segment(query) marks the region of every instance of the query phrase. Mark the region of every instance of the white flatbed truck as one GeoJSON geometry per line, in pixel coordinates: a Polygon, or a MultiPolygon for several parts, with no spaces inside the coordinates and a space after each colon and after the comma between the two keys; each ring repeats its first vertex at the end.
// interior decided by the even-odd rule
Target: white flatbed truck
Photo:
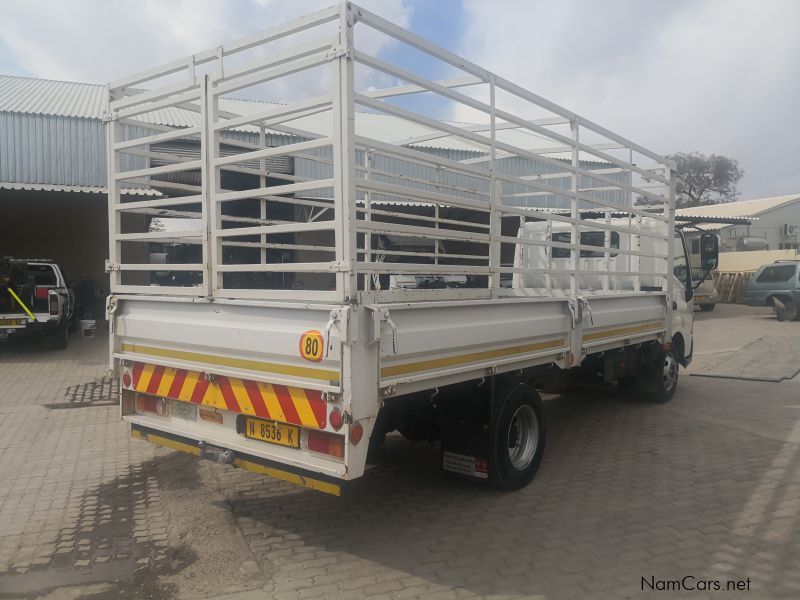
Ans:
{"type": "MultiPolygon", "coordinates": [[[[442,468],[516,490],[532,480],[544,451],[545,421],[538,387],[568,377],[630,383],[652,401],[667,402],[692,354],[692,293],[685,245],[674,224],[674,165],[654,153],[348,2],[110,84],[107,116],[109,209],[110,361],[121,382],[121,413],[135,437],[337,495],[364,473],[368,449],[396,429],[411,439],[442,440],[442,468]],[[377,37],[408,46],[451,78],[436,81],[370,54],[377,37]],[[147,200],[132,200],[119,189],[133,185],[152,190],[147,200]],[[472,124],[442,117],[471,114],[472,124]]],[[[709,268],[715,260],[715,244],[702,256],[709,268]]]]}

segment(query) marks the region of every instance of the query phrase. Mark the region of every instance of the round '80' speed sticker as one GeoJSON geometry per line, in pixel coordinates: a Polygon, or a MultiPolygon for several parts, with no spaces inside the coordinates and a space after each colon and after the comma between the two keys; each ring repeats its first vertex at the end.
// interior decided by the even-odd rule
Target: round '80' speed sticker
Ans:
{"type": "Polygon", "coordinates": [[[322,334],[316,330],[309,330],[301,335],[299,347],[301,357],[309,361],[318,362],[322,360],[324,352],[324,340],[322,334]]]}

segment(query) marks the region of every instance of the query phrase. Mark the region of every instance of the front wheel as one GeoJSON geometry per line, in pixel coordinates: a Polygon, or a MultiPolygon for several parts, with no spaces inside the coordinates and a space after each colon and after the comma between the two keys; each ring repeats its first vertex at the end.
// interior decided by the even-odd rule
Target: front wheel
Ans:
{"type": "Polygon", "coordinates": [[[657,403],[667,403],[673,398],[678,383],[679,373],[679,364],[674,350],[670,349],[662,353],[661,357],[652,364],[644,368],[640,375],[641,390],[647,400],[657,403]]]}
{"type": "Polygon", "coordinates": [[[541,461],[545,443],[545,422],[543,404],[537,392],[524,385],[518,385],[510,390],[500,403],[493,426],[492,437],[493,460],[492,460],[494,484],[501,489],[510,491],[519,489],[527,485],[533,479],[541,461]]]}

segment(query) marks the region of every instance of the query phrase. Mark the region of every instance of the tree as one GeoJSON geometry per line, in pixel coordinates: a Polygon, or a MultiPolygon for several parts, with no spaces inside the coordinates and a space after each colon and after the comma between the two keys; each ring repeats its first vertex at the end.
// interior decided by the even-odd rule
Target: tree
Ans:
{"type": "Polygon", "coordinates": [[[675,161],[677,165],[676,196],[676,207],[687,207],[721,203],[735,201],[738,196],[737,185],[744,173],[737,160],[713,154],[708,156],[695,152],[689,153],[677,153],[668,157],[675,161]]]}

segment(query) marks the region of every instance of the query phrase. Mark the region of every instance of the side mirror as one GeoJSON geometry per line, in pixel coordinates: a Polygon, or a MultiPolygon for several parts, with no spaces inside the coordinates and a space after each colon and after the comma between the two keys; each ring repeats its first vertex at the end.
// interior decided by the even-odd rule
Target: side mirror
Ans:
{"type": "Polygon", "coordinates": [[[718,237],[714,234],[706,233],[701,236],[700,243],[700,254],[701,268],[706,271],[714,270],[718,267],[719,257],[719,244],[718,237]]]}

